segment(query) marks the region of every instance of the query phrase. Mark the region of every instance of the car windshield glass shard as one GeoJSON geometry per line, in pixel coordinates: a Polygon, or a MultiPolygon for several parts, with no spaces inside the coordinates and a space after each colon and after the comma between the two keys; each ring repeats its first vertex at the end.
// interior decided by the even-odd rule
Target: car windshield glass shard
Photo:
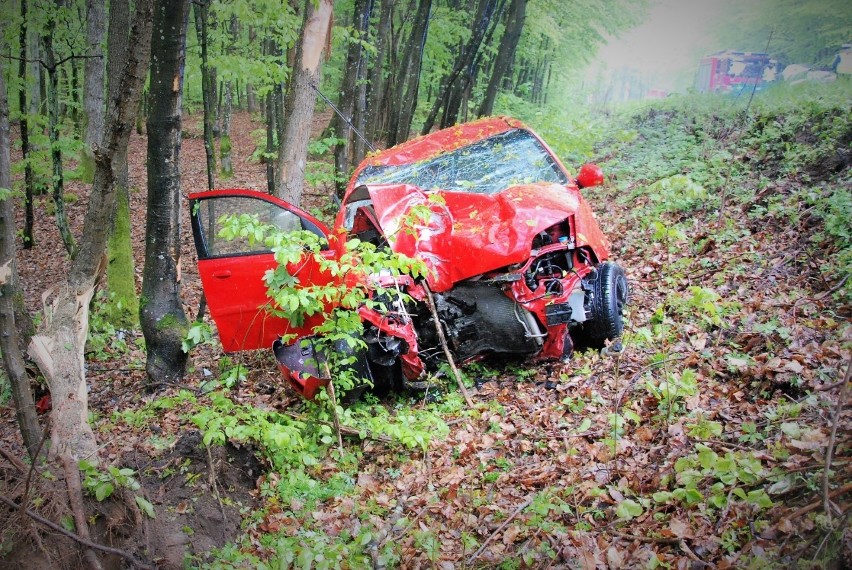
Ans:
{"type": "Polygon", "coordinates": [[[227,240],[220,235],[227,219],[233,216],[255,218],[257,224],[274,226],[285,232],[301,230],[303,225],[298,215],[269,202],[244,196],[226,196],[201,200],[198,213],[199,223],[208,257],[216,257],[239,254],[265,253],[269,251],[262,241],[258,241],[248,236],[239,235],[227,240]]]}
{"type": "Polygon", "coordinates": [[[568,179],[541,144],[529,131],[516,129],[422,161],[408,164],[384,166],[367,166],[360,174],[356,184],[410,184],[425,190],[439,189],[480,194],[495,194],[512,186],[542,182],[568,184],[568,179]]]}

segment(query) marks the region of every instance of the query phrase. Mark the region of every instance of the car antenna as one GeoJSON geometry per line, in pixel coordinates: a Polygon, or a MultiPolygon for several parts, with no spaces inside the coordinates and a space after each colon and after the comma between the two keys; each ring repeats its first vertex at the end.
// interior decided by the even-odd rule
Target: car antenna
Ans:
{"type": "Polygon", "coordinates": [[[366,139],[365,137],[339,109],[331,100],[322,93],[316,85],[312,83],[311,86],[320,96],[335,112],[338,116],[344,120],[355,134],[369,147],[370,151],[375,152],[376,150],[375,146],[366,139]]]}

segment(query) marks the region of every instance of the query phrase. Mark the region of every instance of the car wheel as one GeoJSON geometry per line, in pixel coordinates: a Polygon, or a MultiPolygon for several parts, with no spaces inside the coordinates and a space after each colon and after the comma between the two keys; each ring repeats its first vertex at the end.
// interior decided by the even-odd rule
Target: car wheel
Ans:
{"type": "Polygon", "coordinates": [[[585,345],[592,348],[604,348],[606,340],[612,340],[618,338],[623,330],[623,311],[629,299],[629,286],[623,269],[615,263],[605,262],[596,269],[594,278],[591,280],[592,294],[590,305],[590,318],[583,325],[583,340],[585,345]]]}

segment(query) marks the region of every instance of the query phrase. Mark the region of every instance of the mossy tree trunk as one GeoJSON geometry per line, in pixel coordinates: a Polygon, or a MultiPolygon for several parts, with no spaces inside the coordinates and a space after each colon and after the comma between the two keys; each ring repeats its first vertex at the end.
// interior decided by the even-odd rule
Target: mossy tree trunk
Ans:
{"type": "Polygon", "coordinates": [[[115,181],[118,165],[114,159],[126,151],[138,100],[147,71],[151,38],[151,0],[137,0],[134,26],[128,43],[135,47],[130,53],[121,77],[118,103],[109,115],[103,145],[95,151],[95,172],[78,253],[72,261],[66,281],[58,287],[50,305],[45,307],[45,318],[30,343],[28,351],[47,381],[52,397],[51,455],[78,460],[84,458],[97,463],[97,444],[88,420],[87,390],[84,366],[84,350],[88,329],[89,304],[104,266],[104,257],[116,195],[115,181]]]}
{"type": "MultiPolygon", "coordinates": [[[[129,181],[126,148],[123,154],[113,158],[117,164],[116,181],[116,209],[108,249],[107,286],[110,296],[108,303],[108,312],[114,324],[127,329],[136,328],[139,322],[139,304],[136,289],[130,218],[129,181]]],[[[110,29],[116,32],[109,35],[107,68],[108,72],[109,106],[111,109],[119,95],[118,90],[121,71],[127,59],[128,42],[127,33],[121,33],[129,28],[130,11],[129,0],[113,0],[110,2],[109,23],[110,29]]]]}
{"type": "Polygon", "coordinates": [[[143,332],[146,342],[148,379],[151,384],[179,380],[184,374],[187,355],[182,349],[182,341],[189,326],[179,294],[181,253],[180,224],[181,191],[180,183],[181,111],[187,23],[189,11],[189,0],[157,0],[154,15],[154,33],[159,39],[152,50],[149,109],[147,122],[148,142],[148,193],[145,260],[140,317],[143,332]]]}

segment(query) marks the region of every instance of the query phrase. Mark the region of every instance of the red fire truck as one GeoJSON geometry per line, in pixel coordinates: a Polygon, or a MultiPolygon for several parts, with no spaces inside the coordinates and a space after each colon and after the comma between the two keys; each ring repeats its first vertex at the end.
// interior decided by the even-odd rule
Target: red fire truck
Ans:
{"type": "Polygon", "coordinates": [[[726,50],[706,56],[701,60],[695,83],[695,87],[698,92],[716,92],[736,94],[745,89],[759,88],[765,84],[774,81],[777,75],[777,62],[766,53],[746,52],[741,52],[726,50]]]}

